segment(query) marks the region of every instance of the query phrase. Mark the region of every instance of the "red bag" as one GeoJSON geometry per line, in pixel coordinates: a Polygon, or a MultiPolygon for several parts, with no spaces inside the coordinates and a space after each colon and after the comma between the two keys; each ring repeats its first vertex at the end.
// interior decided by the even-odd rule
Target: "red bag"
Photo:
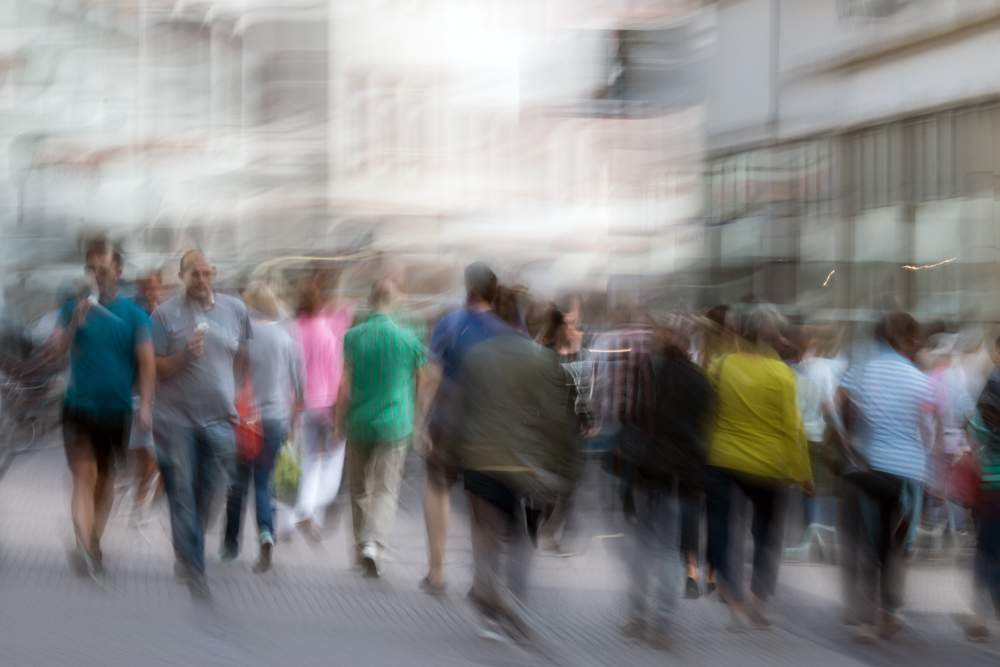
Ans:
{"type": "Polygon", "coordinates": [[[979,464],[973,456],[967,453],[949,467],[947,471],[945,480],[947,497],[953,502],[968,508],[975,508],[979,502],[981,481],[981,472],[979,464]]]}
{"type": "Polygon", "coordinates": [[[235,431],[236,450],[238,463],[246,463],[252,461],[259,455],[263,448],[263,431],[261,422],[248,372],[245,372],[244,382],[237,390],[235,403],[238,416],[238,421],[235,431]]]}

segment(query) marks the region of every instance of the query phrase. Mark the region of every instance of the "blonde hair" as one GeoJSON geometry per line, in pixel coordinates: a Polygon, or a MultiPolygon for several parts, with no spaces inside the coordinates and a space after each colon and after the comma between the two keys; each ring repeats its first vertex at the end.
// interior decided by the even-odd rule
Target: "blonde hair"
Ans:
{"type": "Polygon", "coordinates": [[[243,300],[246,306],[252,310],[256,311],[262,315],[271,319],[279,319],[282,314],[282,309],[277,297],[271,289],[262,281],[252,281],[245,289],[243,293],[243,300]]]}

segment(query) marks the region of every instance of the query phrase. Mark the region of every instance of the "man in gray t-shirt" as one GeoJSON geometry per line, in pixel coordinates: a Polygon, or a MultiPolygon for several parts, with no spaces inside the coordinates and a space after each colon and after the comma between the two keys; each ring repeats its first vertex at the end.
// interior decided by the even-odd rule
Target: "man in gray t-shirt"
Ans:
{"type": "Polygon", "coordinates": [[[215,270],[203,253],[193,250],[182,256],[179,275],[185,288],[182,293],[159,306],[152,314],[153,339],[157,373],[156,401],[154,408],[154,431],[157,456],[169,499],[174,545],[178,560],[174,572],[189,581],[193,596],[208,597],[208,589],[204,577],[204,528],[217,479],[227,468],[235,453],[234,426],[236,422],[235,399],[236,381],[242,381],[247,339],[252,335],[248,312],[240,300],[214,292],[215,270]]]}

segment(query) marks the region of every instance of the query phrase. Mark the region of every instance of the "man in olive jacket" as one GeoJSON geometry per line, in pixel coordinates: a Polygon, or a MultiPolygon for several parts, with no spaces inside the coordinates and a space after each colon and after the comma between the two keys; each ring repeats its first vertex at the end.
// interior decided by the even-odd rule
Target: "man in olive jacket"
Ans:
{"type": "Polygon", "coordinates": [[[530,551],[528,536],[540,517],[551,511],[553,499],[571,488],[577,476],[576,418],[568,398],[573,388],[555,353],[514,332],[494,337],[473,347],[464,358],[461,373],[460,434],[456,458],[461,461],[470,508],[475,569],[471,598],[482,617],[484,636],[511,632],[510,624],[524,635],[528,633],[518,609],[525,592],[530,551]],[[501,554],[506,543],[508,563],[506,582],[499,577],[501,554]]]}

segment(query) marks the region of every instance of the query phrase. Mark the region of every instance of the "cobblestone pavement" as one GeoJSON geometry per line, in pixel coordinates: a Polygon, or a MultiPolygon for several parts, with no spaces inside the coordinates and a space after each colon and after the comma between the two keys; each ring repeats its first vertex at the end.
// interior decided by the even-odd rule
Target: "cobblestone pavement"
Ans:
{"type": "MultiPolygon", "coordinates": [[[[728,616],[714,596],[682,602],[672,650],[663,654],[621,637],[619,628],[624,619],[623,530],[610,520],[589,512],[584,525],[592,537],[584,554],[572,558],[536,557],[533,563],[531,597],[527,600],[545,637],[536,647],[497,643],[477,638],[463,596],[472,579],[468,524],[460,491],[455,489],[453,523],[447,556],[450,593],[443,600],[425,596],[415,586],[427,567],[421,502],[423,479],[419,460],[410,458],[389,563],[381,580],[362,579],[349,568],[346,510],[334,519],[341,526],[316,546],[295,535],[278,542],[273,570],[261,576],[250,572],[255,530],[244,530],[245,554],[234,568],[212,563],[208,571],[214,599],[212,606],[193,603],[186,588],[174,581],[166,507],[162,503],[143,527],[130,526],[126,510],[116,508],[103,544],[108,572],[104,585],[73,576],[66,556],[72,537],[68,508],[70,478],[60,448],[52,447],[20,457],[0,483],[0,665],[492,665],[877,665],[1000,664],[998,642],[977,647],[964,642],[952,615],[967,612],[968,571],[954,564],[916,565],[909,572],[906,615],[909,625],[895,640],[864,647],[851,644],[848,629],[839,624],[837,570],[825,565],[783,565],[773,629],[734,634],[725,631],[728,616]]],[[[218,520],[209,531],[210,554],[220,545],[218,520]]]]}

